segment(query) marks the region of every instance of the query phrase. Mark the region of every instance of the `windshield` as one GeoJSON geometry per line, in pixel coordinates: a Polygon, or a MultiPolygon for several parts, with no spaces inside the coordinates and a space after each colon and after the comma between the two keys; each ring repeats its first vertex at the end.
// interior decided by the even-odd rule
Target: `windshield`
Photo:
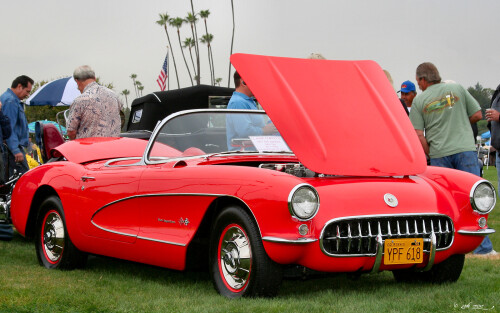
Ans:
{"type": "Polygon", "coordinates": [[[153,161],[167,158],[187,156],[192,156],[233,152],[259,152],[263,153],[276,152],[291,152],[281,136],[269,118],[263,111],[235,110],[207,110],[203,111],[193,111],[170,118],[155,134],[148,158],[153,161]]]}

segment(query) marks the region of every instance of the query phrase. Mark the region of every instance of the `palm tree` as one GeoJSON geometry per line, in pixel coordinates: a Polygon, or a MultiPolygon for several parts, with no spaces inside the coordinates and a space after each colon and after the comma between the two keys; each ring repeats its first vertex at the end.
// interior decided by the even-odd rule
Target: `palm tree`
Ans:
{"type": "Polygon", "coordinates": [[[138,92],[136,86],[136,81],[137,75],[135,74],[131,74],[130,78],[133,80],[134,89],[136,96],[137,98],[138,96],[138,92]]]}
{"type": "MultiPolygon", "coordinates": [[[[198,74],[200,69],[199,66],[199,48],[196,29],[196,24],[197,20],[196,15],[192,15],[194,14],[188,12],[186,17],[186,21],[190,23],[193,38],[194,38],[193,42],[195,49],[195,53],[197,60],[197,67],[195,67],[195,74],[194,72],[196,78],[197,75],[198,77],[200,76],[196,74],[198,71],[198,74]]],[[[194,79],[196,80],[198,85],[200,84],[199,80],[194,79]]]]}
{"type": "MultiPolygon", "coordinates": [[[[157,21],[156,22],[158,25],[163,26],[166,33],[169,45],[169,47],[172,47],[167,29],[167,25],[170,19],[170,17],[167,12],[164,14],[159,14],[160,19],[157,21]]],[[[177,81],[178,88],[180,88],[179,80],[177,71],[175,59],[173,51],[172,52],[172,56],[174,67],[175,72],[177,81]]]]}
{"type": "MultiPolygon", "coordinates": [[[[214,71],[214,64],[213,55],[211,47],[211,43],[209,46],[209,64],[211,64],[211,69],[210,67],[212,85],[214,85],[215,78],[214,71]]],[[[200,14],[200,17],[204,19],[205,28],[206,32],[206,35],[208,35],[207,18],[209,17],[210,13],[210,11],[208,10],[201,10],[199,14],[200,14]]]]}
{"type": "Polygon", "coordinates": [[[220,82],[222,81],[222,78],[218,77],[220,78],[216,78],[215,81],[216,85],[217,83],[217,86],[220,86],[220,82]]]}
{"type": "MultiPolygon", "coordinates": [[[[197,67],[197,76],[198,76],[196,80],[198,85],[200,84],[200,64],[199,51],[198,38],[196,24],[196,20],[195,18],[193,25],[194,23],[194,35],[193,37],[195,41],[196,47],[197,67]]],[[[192,0],[190,1],[191,7],[191,14],[194,16],[196,16],[193,4],[193,2],[192,0]]]]}
{"type": "Polygon", "coordinates": [[[136,82],[135,80],[135,84],[138,91],[138,96],[142,96],[142,91],[144,88],[144,87],[141,82],[137,80],[136,82]]]}
{"type": "Polygon", "coordinates": [[[180,28],[184,22],[186,22],[183,18],[177,17],[176,18],[172,18],[169,20],[169,24],[177,29],[178,39],[179,45],[181,49],[182,55],[187,69],[191,82],[192,85],[194,85],[193,82],[191,72],[190,72],[188,64],[186,60],[184,52],[182,49],[182,45],[180,37],[180,28]]]}
{"type": "MultiPolygon", "coordinates": [[[[193,38],[188,37],[187,39],[186,37],[183,43],[183,48],[188,48],[189,50],[190,56],[192,63],[194,71],[195,77],[197,77],[196,71],[196,67],[193,60],[192,52],[192,48],[195,47],[195,42],[193,39],[193,38]]],[[[195,79],[196,81],[196,78],[195,79]]]]}
{"type": "Polygon", "coordinates": [[[201,39],[200,37],[200,41],[207,44],[208,51],[208,55],[209,65],[211,72],[211,84],[214,85],[214,77],[212,69],[213,69],[213,65],[210,57],[211,47],[211,42],[213,39],[213,35],[211,34],[205,34],[207,35],[203,35],[201,39]]]}
{"type": "Polygon", "coordinates": [[[127,97],[130,93],[130,91],[126,89],[125,89],[120,93],[125,97],[126,101],[126,106],[128,109],[128,99],[127,97]]]}
{"type": "MultiPolygon", "coordinates": [[[[231,44],[230,57],[232,54],[233,50],[234,36],[235,28],[234,11],[234,7],[233,0],[231,0],[232,18],[233,25],[232,36],[231,44]]],[[[231,72],[231,63],[229,60],[229,66],[228,83],[228,87],[230,87],[230,83],[231,79],[230,80],[231,72]]]]}

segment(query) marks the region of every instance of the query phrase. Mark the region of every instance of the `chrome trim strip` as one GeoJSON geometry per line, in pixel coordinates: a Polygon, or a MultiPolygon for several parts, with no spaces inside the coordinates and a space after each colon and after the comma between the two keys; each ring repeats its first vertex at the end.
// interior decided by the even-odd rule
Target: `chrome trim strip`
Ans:
{"type": "Polygon", "coordinates": [[[107,229],[98,225],[93,221],[91,221],[93,225],[102,230],[108,232],[119,235],[128,236],[126,237],[131,237],[144,240],[162,243],[179,246],[186,246],[186,244],[179,243],[167,241],[156,239],[140,236],[115,231],[107,229]]]}
{"type": "Polygon", "coordinates": [[[484,236],[495,233],[496,232],[494,229],[488,228],[486,229],[480,229],[475,231],[463,230],[458,230],[457,232],[460,234],[464,235],[479,236],[484,236]]]}
{"type": "Polygon", "coordinates": [[[139,239],[150,241],[161,243],[169,244],[172,245],[181,246],[183,247],[187,245],[185,244],[184,244],[173,242],[161,240],[155,239],[139,236],[136,237],[139,239]]]}
{"type": "Polygon", "coordinates": [[[276,243],[291,244],[305,244],[312,243],[318,241],[318,239],[314,238],[300,238],[293,240],[276,237],[270,236],[266,236],[261,239],[264,241],[272,242],[276,243]]]}
{"type": "Polygon", "coordinates": [[[432,231],[431,234],[430,239],[430,243],[429,260],[427,264],[423,269],[422,271],[428,271],[433,267],[434,263],[437,246],[436,237],[434,231],[432,231]]]}
{"type": "Polygon", "coordinates": [[[154,93],[150,93],[155,96],[159,103],[161,103],[161,102],[160,98],[155,94],[157,93],[152,92],[154,93]]]}
{"type": "Polygon", "coordinates": [[[145,165],[140,162],[142,158],[140,157],[122,157],[124,158],[120,158],[112,159],[108,161],[103,165],[106,167],[125,167],[130,166],[145,165]],[[122,161],[131,160],[135,160],[135,159],[139,160],[139,162],[131,164],[123,165],[109,165],[112,163],[122,161]]]}
{"type": "Polygon", "coordinates": [[[493,185],[489,181],[482,179],[484,180],[477,181],[473,186],[471,189],[470,194],[470,203],[474,211],[482,215],[485,215],[490,213],[494,208],[496,204],[496,191],[493,185]],[[482,183],[487,183],[493,190],[494,198],[494,202],[490,210],[486,212],[482,212],[479,210],[477,208],[474,201],[473,196],[476,189],[479,184],[481,184],[482,183]]]}
{"type": "Polygon", "coordinates": [[[137,235],[125,233],[120,232],[116,231],[110,230],[101,226],[100,226],[97,224],[92,220],[91,219],[91,223],[96,227],[104,231],[119,235],[121,235],[129,237],[137,237],[137,235]]]}
{"type": "Polygon", "coordinates": [[[112,205],[123,201],[132,199],[136,198],[149,197],[172,196],[199,196],[216,197],[227,196],[232,197],[238,199],[244,203],[244,201],[236,197],[228,195],[220,194],[212,194],[190,193],[172,193],[170,194],[166,193],[164,194],[145,194],[135,195],[119,199],[111,202],[103,206],[94,212],[94,213],[91,218],[92,223],[95,216],[95,215],[105,208],[112,205]]]}
{"type": "Polygon", "coordinates": [[[161,242],[169,244],[181,245],[185,246],[185,244],[181,244],[165,241],[157,240],[145,237],[138,237],[138,236],[114,231],[104,228],[96,224],[93,220],[94,217],[98,212],[111,205],[119,202],[136,198],[147,197],[173,196],[195,196],[218,197],[229,197],[237,199],[245,205],[252,216],[255,222],[259,232],[262,238],[262,233],[258,221],[255,216],[253,212],[247,204],[242,199],[235,196],[224,194],[213,194],[191,193],[172,193],[170,194],[166,193],[164,194],[147,194],[135,195],[116,200],[105,205],[95,211],[91,218],[91,223],[98,228],[102,230],[120,235],[135,237],[147,240],[161,242]]]}
{"type": "Polygon", "coordinates": [[[449,216],[445,214],[437,213],[399,213],[397,214],[384,214],[366,215],[344,216],[345,217],[335,218],[330,220],[326,222],[324,228],[323,226],[322,234],[327,224],[334,222],[350,219],[365,219],[383,217],[388,217],[415,216],[444,216],[449,218],[449,216]]]}
{"type": "Polygon", "coordinates": [[[222,112],[227,113],[259,113],[263,115],[266,113],[262,110],[246,110],[224,109],[195,109],[191,110],[180,111],[175,113],[168,116],[159,122],[154,129],[152,135],[151,135],[141,160],[145,164],[155,164],[155,162],[151,162],[149,159],[150,152],[155,141],[162,127],[169,121],[179,116],[191,114],[200,112],[213,113],[218,113],[222,112]]]}
{"type": "Polygon", "coordinates": [[[379,233],[376,238],[376,256],[374,264],[371,272],[369,273],[373,274],[378,273],[380,266],[382,262],[382,257],[384,250],[384,242],[382,238],[382,235],[379,233]]]}

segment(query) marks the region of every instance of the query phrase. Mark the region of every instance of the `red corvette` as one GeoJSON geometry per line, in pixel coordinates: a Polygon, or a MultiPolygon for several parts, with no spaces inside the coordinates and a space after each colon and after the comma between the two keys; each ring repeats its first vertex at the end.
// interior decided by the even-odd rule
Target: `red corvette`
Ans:
{"type": "Polygon", "coordinates": [[[90,138],[68,142],[52,150],[52,161],[28,172],[18,180],[12,198],[12,221],[20,234],[34,239],[39,262],[47,268],[76,268],[85,264],[87,254],[104,255],[178,270],[207,265],[217,291],[226,297],[271,296],[277,293],[285,267],[324,272],[347,272],[366,273],[390,270],[398,281],[450,282],[459,279],[464,263],[464,255],[478,246],[485,235],[495,232],[487,226],[487,218],[496,201],[495,190],[489,182],[471,174],[454,170],[427,166],[423,151],[412,126],[381,68],[373,61],[337,61],[296,59],[237,54],[230,59],[266,111],[201,109],[174,113],[159,123],[148,141],[130,138],[90,138]],[[269,136],[254,134],[240,138],[225,128],[230,123],[240,126],[246,121],[274,124],[279,132],[269,136]]]}

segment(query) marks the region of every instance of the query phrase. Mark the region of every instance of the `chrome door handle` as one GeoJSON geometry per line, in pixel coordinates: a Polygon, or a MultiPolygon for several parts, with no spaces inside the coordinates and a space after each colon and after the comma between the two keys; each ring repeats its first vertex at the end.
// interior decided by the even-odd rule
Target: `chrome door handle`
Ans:
{"type": "Polygon", "coordinates": [[[81,179],[83,182],[90,181],[90,180],[94,181],[95,179],[95,177],[86,176],[82,176],[81,179]]]}

